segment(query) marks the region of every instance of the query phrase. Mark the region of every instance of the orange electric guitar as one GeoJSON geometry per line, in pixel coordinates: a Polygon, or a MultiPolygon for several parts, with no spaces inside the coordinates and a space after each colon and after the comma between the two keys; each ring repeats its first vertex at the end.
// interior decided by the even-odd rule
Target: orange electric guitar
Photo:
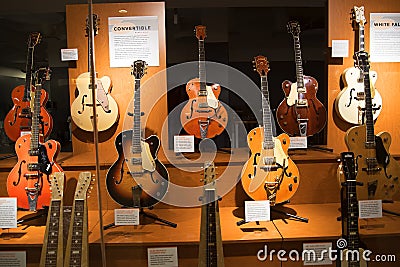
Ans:
{"type": "MultiPolygon", "coordinates": [[[[10,140],[15,141],[21,136],[21,132],[31,132],[31,126],[32,106],[33,100],[31,97],[32,82],[31,82],[33,63],[33,55],[35,46],[40,42],[41,36],[37,31],[30,34],[28,42],[28,48],[26,68],[26,72],[25,85],[21,85],[14,88],[11,95],[14,105],[10,111],[9,111],[4,120],[4,129],[6,134],[10,140]]],[[[45,138],[49,136],[51,132],[53,124],[52,118],[44,107],[48,99],[47,92],[43,89],[42,89],[40,101],[40,124],[39,122],[40,131],[44,136],[45,138]]]]}
{"type": "Polygon", "coordinates": [[[299,184],[299,172],[297,167],[288,155],[288,150],[290,142],[289,136],[284,133],[276,137],[273,136],[272,127],[272,117],[270,109],[269,100],[267,74],[269,70],[269,65],[265,56],[257,56],[254,61],[256,71],[260,74],[261,78],[263,121],[263,126],[258,127],[250,131],[247,137],[248,145],[251,151],[251,156],[243,168],[241,176],[242,185],[246,193],[254,200],[269,200],[271,206],[288,200],[293,196],[297,189],[299,184]]]}
{"type": "Polygon", "coordinates": [[[189,97],[188,103],[183,107],[180,118],[182,126],[187,133],[193,135],[197,138],[212,138],[222,133],[224,130],[228,122],[228,116],[225,108],[218,99],[221,89],[219,85],[215,84],[211,86],[207,86],[206,81],[205,58],[204,40],[206,36],[206,26],[199,25],[194,28],[198,40],[199,52],[199,78],[196,78],[189,81],[186,86],[186,91],[189,97]]]}
{"type": "Polygon", "coordinates": [[[17,197],[17,206],[22,209],[27,209],[34,211],[50,205],[51,196],[50,187],[50,175],[54,172],[62,172],[61,167],[54,161],[60,150],[60,144],[56,141],[52,140],[42,143],[43,136],[40,135],[39,127],[40,115],[40,103],[42,88],[42,81],[49,78],[49,68],[40,70],[36,73],[37,77],[34,92],[34,100],[32,116],[32,129],[31,133],[22,136],[18,138],[15,144],[15,148],[18,159],[17,163],[8,175],[7,182],[7,189],[9,197],[17,197]]]}

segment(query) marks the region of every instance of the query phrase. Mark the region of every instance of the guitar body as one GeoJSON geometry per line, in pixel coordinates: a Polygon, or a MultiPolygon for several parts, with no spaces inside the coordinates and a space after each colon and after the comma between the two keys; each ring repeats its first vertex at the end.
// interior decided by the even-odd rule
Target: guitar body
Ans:
{"type": "Polygon", "coordinates": [[[307,128],[305,134],[307,136],[313,135],[321,131],[325,126],[327,118],[327,112],[323,104],[317,99],[316,95],[318,87],[318,83],[315,78],[308,76],[304,76],[304,85],[306,92],[304,93],[298,93],[297,88],[297,83],[293,83],[287,80],[282,83],[282,88],[285,94],[285,98],[279,105],[276,112],[277,116],[277,121],[281,129],[289,135],[292,136],[299,136],[301,135],[298,118],[307,120],[307,128]],[[304,106],[298,105],[296,99],[299,101],[304,101],[308,104],[304,106]]]}
{"type": "MultiPolygon", "coordinates": [[[[86,72],[79,75],[76,81],[79,94],[73,102],[71,106],[71,116],[74,123],[81,129],[87,131],[93,131],[93,108],[92,93],[89,87],[90,83],[90,73],[86,72]]],[[[108,76],[104,76],[101,78],[96,78],[97,84],[96,101],[97,123],[98,131],[105,131],[115,124],[119,117],[118,106],[115,100],[108,92],[108,90],[111,86],[111,80],[108,76]]]]}
{"type": "MultiPolygon", "coordinates": [[[[346,134],[345,139],[346,144],[349,150],[353,152],[358,158],[357,162],[358,166],[357,181],[362,182],[364,186],[357,186],[357,195],[360,200],[373,199],[392,200],[393,196],[399,191],[400,164],[389,154],[389,149],[391,142],[391,137],[389,133],[385,132],[381,132],[375,137],[376,143],[376,148],[365,148],[366,132],[366,128],[365,124],[360,126],[355,126],[349,129],[346,134]],[[368,163],[366,159],[376,159],[376,166],[373,170],[374,163],[368,163]]],[[[344,182],[344,176],[340,165],[338,169],[339,182],[344,182]]]]}
{"type": "MultiPolygon", "coordinates": [[[[15,141],[21,136],[21,131],[31,131],[31,101],[24,100],[24,85],[21,85],[14,88],[11,95],[14,104],[11,110],[7,114],[4,120],[4,129],[6,134],[10,140],[15,141]]],[[[43,129],[40,129],[40,131],[46,139],[50,135],[53,125],[53,119],[45,108],[48,98],[48,94],[43,88],[42,90],[40,102],[40,115],[43,122],[43,129]]]]}
{"type": "Polygon", "coordinates": [[[10,197],[17,197],[17,204],[18,208],[32,210],[32,207],[28,198],[26,188],[31,188],[34,192],[36,185],[39,192],[35,208],[41,209],[45,206],[49,206],[51,198],[50,185],[50,174],[56,172],[62,172],[62,168],[55,162],[55,160],[60,150],[60,144],[56,141],[50,140],[40,145],[40,156],[30,156],[29,152],[31,140],[31,134],[19,137],[15,144],[15,149],[18,159],[18,161],[9,174],[7,180],[7,190],[10,197]],[[48,162],[45,173],[40,170],[30,170],[29,164],[46,163],[43,154],[47,155],[48,162]]]}
{"type": "MultiPolygon", "coordinates": [[[[345,121],[351,124],[363,124],[365,120],[365,104],[364,83],[362,79],[360,79],[360,69],[352,67],[345,70],[345,71],[342,75],[342,79],[345,86],[336,98],[335,103],[335,109],[339,117],[345,121]]],[[[382,98],[379,92],[375,89],[374,85],[377,79],[377,73],[374,71],[370,71],[370,75],[371,91],[372,102],[373,120],[376,120],[380,113],[382,109],[382,98]]]]}
{"type": "Polygon", "coordinates": [[[241,179],[242,185],[246,193],[254,200],[269,200],[264,184],[270,182],[276,182],[282,179],[282,180],[276,191],[276,203],[281,203],[290,199],[297,190],[299,183],[299,170],[292,160],[288,155],[288,149],[290,144],[290,140],[288,134],[282,134],[275,138],[274,139],[274,149],[263,149],[262,146],[264,135],[262,126],[250,131],[247,136],[248,145],[251,151],[251,155],[244,167],[241,174],[241,179]],[[286,170],[284,173],[282,168],[263,168],[267,166],[263,162],[263,157],[275,157],[276,164],[284,167],[286,170]],[[255,183],[257,188],[252,188],[251,182],[255,179],[259,181],[255,183]]]}
{"type": "Polygon", "coordinates": [[[106,183],[108,192],[112,199],[123,206],[134,207],[132,189],[135,186],[140,185],[143,190],[140,197],[140,207],[151,207],[158,203],[163,198],[167,192],[168,186],[168,172],[164,165],[158,161],[157,156],[160,142],[157,136],[153,135],[142,141],[142,151],[141,155],[136,155],[131,152],[133,130],[122,131],[116,138],[115,144],[118,154],[118,158],[108,170],[106,178],[106,183]],[[141,174],[137,175],[133,178],[131,173],[136,167],[131,165],[131,159],[137,156],[142,158],[142,166],[140,166],[141,174]],[[152,197],[156,195],[157,199],[152,197]]]}
{"type": "Polygon", "coordinates": [[[197,138],[212,138],[222,133],[224,130],[228,122],[228,117],[226,109],[217,99],[221,91],[221,87],[219,85],[207,86],[208,97],[199,97],[200,87],[200,82],[197,78],[189,81],[186,86],[186,91],[189,97],[188,103],[183,107],[180,118],[183,127],[187,133],[193,135],[197,138]],[[201,130],[203,121],[206,126],[202,127],[206,132],[206,136],[202,136],[201,130]],[[207,107],[202,107],[200,103],[207,103],[207,107]]]}

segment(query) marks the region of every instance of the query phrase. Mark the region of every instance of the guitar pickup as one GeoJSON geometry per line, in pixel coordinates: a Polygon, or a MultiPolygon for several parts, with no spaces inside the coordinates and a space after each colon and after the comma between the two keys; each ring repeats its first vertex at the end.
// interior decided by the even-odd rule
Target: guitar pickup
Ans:
{"type": "Polygon", "coordinates": [[[140,158],[131,158],[131,164],[134,165],[141,165],[142,163],[142,159],[140,158]]]}
{"type": "MultiPolygon", "coordinates": [[[[196,112],[201,113],[209,113],[213,111],[211,110],[207,109],[209,110],[196,110],[196,112]]],[[[207,107],[208,107],[208,106],[207,105],[207,107]]]]}
{"type": "Polygon", "coordinates": [[[297,103],[297,107],[308,107],[308,103],[307,99],[299,99],[297,103]]]}
{"type": "Polygon", "coordinates": [[[276,163],[276,158],[274,157],[263,157],[263,165],[259,168],[268,171],[274,171],[278,170],[279,166],[276,163]]]}
{"type": "Polygon", "coordinates": [[[39,163],[28,163],[27,169],[30,171],[39,171],[40,169],[39,163]]]}
{"type": "Polygon", "coordinates": [[[356,100],[365,100],[365,93],[363,92],[357,92],[356,100]]]}
{"type": "Polygon", "coordinates": [[[39,179],[41,175],[40,173],[35,173],[37,174],[31,173],[28,173],[24,174],[24,177],[27,179],[39,179]]]}
{"type": "Polygon", "coordinates": [[[201,102],[203,103],[199,103],[198,106],[200,108],[208,108],[209,106],[207,102],[201,102]]]}
{"type": "Polygon", "coordinates": [[[132,172],[129,172],[130,175],[134,177],[139,177],[143,176],[144,172],[145,171],[136,171],[132,172]]]}

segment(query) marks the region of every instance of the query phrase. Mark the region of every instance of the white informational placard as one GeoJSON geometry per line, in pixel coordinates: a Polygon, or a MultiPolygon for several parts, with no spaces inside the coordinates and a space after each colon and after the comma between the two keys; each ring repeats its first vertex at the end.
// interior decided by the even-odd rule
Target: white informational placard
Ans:
{"type": "Polygon", "coordinates": [[[289,149],[306,149],[307,147],[307,137],[290,137],[290,142],[289,149]]]}
{"type": "Polygon", "coordinates": [[[370,13],[370,62],[400,62],[400,13],[370,13]]]}
{"type": "Polygon", "coordinates": [[[328,242],[324,243],[303,243],[303,250],[302,255],[304,255],[303,258],[303,264],[306,265],[332,265],[332,258],[331,260],[329,251],[332,251],[332,244],[331,242],[328,242]]]}
{"type": "Polygon", "coordinates": [[[144,60],[148,66],[159,66],[159,51],[158,28],[158,16],[132,16],[130,17],[109,17],[108,20],[110,67],[130,67],[135,60],[144,60]]]}
{"type": "Polygon", "coordinates": [[[332,57],[348,57],[349,55],[349,40],[332,40],[332,57]]]}
{"type": "Polygon", "coordinates": [[[160,248],[148,248],[148,267],[177,267],[178,265],[178,256],[177,247],[162,247],[160,248]]]}
{"type": "Polygon", "coordinates": [[[269,200],[265,200],[261,201],[245,201],[245,220],[246,222],[257,221],[270,221],[270,204],[269,200]]]}
{"type": "Polygon", "coordinates": [[[114,212],[114,221],[115,225],[139,225],[139,210],[138,208],[135,208],[131,209],[115,209],[114,212]]]}
{"type": "Polygon", "coordinates": [[[74,61],[78,60],[78,49],[76,48],[72,48],[74,49],[61,49],[61,61],[74,61]]]}
{"type": "Polygon", "coordinates": [[[0,197],[0,228],[17,228],[17,198],[13,197],[0,197]]]}
{"type": "Polygon", "coordinates": [[[26,267],[26,252],[24,251],[0,251],[0,267],[26,267]]]}
{"type": "Polygon", "coordinates": [[[381,218],[382,216],[382,200],[361,200],[358,202],[359,212],[359,218],[361,219],[374,218],[381,218]]]}
{"type": "Polygon", "coordinates": [[[174,151],[175,153],[182,152],[194,152],[194,135],[183,135],[181,136],[174,136],[174,151]]]}

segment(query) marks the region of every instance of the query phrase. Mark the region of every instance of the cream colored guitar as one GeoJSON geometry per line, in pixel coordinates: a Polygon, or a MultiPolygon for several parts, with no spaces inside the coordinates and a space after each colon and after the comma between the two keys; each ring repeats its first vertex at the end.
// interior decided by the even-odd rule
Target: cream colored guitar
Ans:
{"type": "MultiPolygon", "coordinates": [[[[364,124],[366,120],[365,115],[366,110],[365,107],[364,76],[358,67],[350,67],[345,70],[342,75],[342,79],[344,83],[344,89],[337,95],[335,102],[335,109],[339,117],[348,123],[357,125],[364,124]]],[[[364,34],[364,26],[366,22],[364,15],[364,6],[359,7],[355,6],[352,10],[352,22],[355,32],[358,28],[358,37],[359,51],[365,51],[364,34]]],[[[382,109],[382,98],[379,92],[376,90],[375,85],[377,78],[377,72],[373,71],[370,71],[370,80],[371,88],[370,88],[372,100],[372,108],[373,120],[376,120],[382,109]]]]}
{"type": "Polygon", "coordinates": [[[88,259],[89,255],[88,242],[88,221],[87,198],[87,192],[91,184],[92,177],[90,172],[80,172],[79,177],[75,192],[73,206],[72,210],[65,255],[64,263],[64,267],[74,267],[72,266],[88,267],[89,265],[88,259]]]}
{"type": "Polygon", "coordinates": [[[40,267],[63,267],[63,200],[64,178],[64,172],[56,172],[50,175],[51,184],[50,188],[51,188],[52,193],[50,206],[48,212],[44,241],[42,248],[41,256],[40,261],[40,267]]]}

